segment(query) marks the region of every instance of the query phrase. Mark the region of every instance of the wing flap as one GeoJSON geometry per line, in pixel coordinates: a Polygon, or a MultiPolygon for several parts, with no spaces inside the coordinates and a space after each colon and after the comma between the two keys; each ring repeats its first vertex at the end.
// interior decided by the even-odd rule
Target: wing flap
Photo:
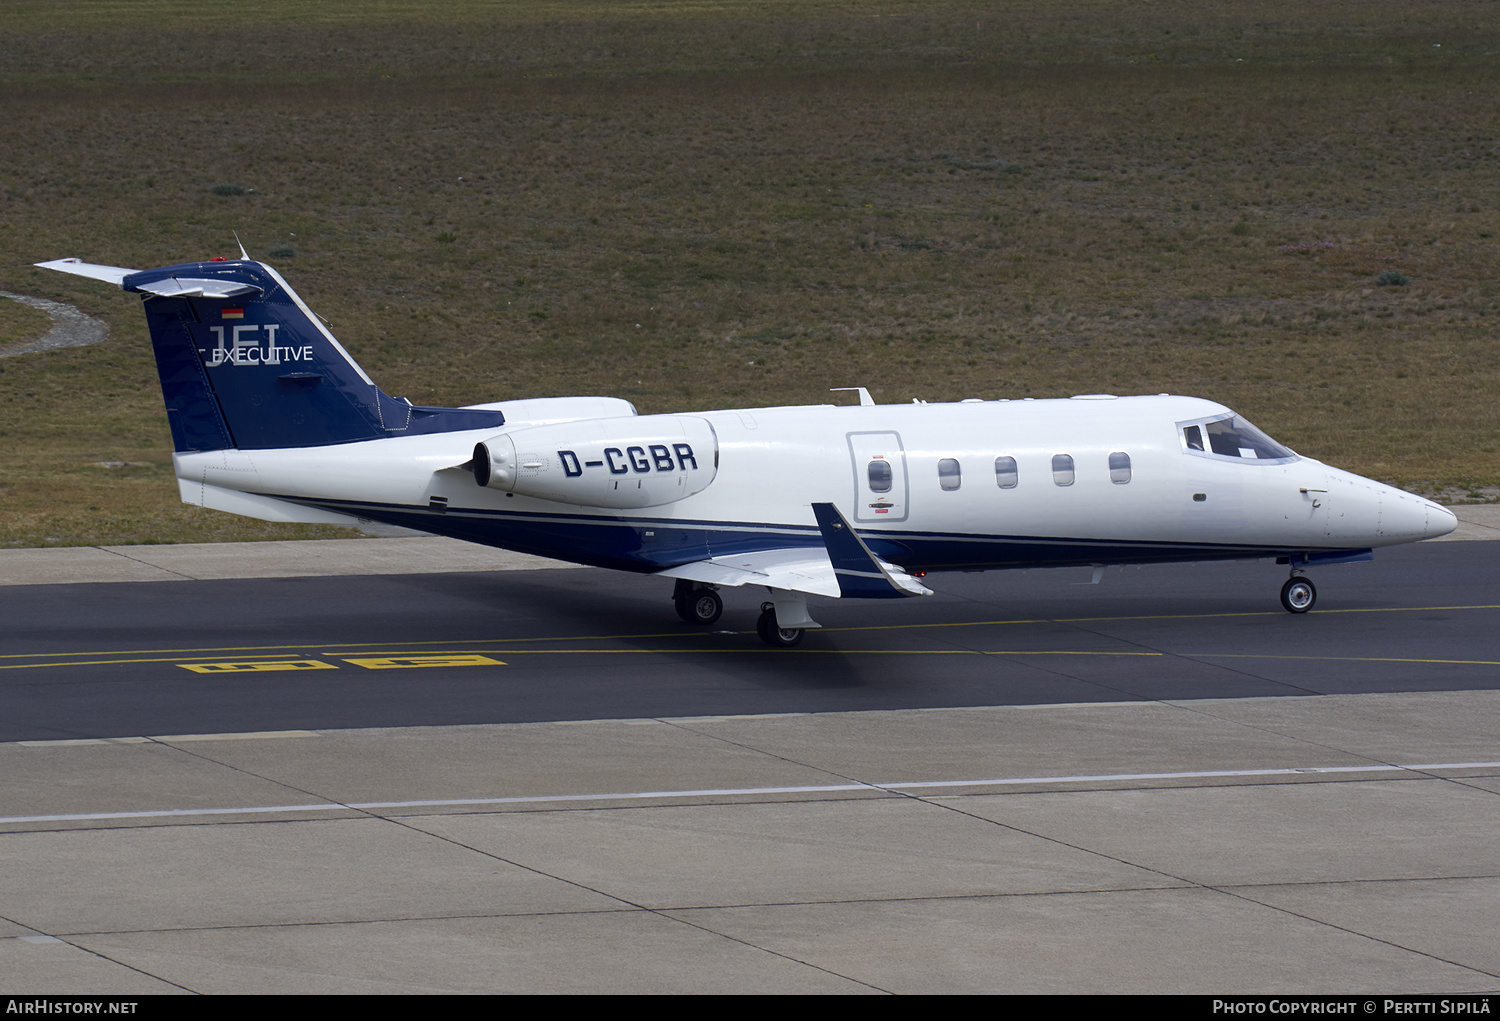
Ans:
{"type": "Polygon", "coordinates": [[[824,542],[824,548],[808,547],[770,549],[710,558],[656,572],[660,576],[678,578],[719,586],[736,587],[749,584],[828,597],[879,598],[931,595],[931,591],[900,568],[875,556],[833,504],[812,504],[824,542]]]}
{"type": "Polygon", "coordinates": [[[656,572],[658,576],[677,578],[726,587],[761,585],[771,588],[837,598],[841,594],[832,564],[824,550],[803,547],[755,551],[744,554],[711,558],[656,572]]]}

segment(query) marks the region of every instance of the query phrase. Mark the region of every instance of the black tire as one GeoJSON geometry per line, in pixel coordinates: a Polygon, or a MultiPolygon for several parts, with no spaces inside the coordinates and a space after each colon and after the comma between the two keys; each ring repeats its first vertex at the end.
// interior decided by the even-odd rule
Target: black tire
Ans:
{"type": "Polygon", "coordinates": [[[757,621],[757,633],[762,641],[767,645],[774,648],[790,648],[800,644],[806,631],[801,629],[780,628],[777,623],[774,608],[763,609],[757,621]]]}
{"type": "Polygon", "coordinates": [[[1317,595],[1315,587],[1309,579],[1301,577],[1292,577],[1281,588],[1280,599],[1283,606],[1288,612],[1296,614],[1305,613],[1314,607],[1317,595]]]}
{"type": "Polygon", "coordinates": [[[698,589],[685,596],[674,598],[674,606],[680,618],[687,623],[701,625],[711,625],[720,618],[723,608],[722,600],[716,592],[710,589],[698,589]]]}

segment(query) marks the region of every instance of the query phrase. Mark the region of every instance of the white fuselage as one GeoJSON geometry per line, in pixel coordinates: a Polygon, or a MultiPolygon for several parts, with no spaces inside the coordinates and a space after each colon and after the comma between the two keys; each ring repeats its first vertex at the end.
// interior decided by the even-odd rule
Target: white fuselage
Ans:
{"type": "MultiPolygon", "coordinates": [[[[674,502],[632,509],[593,507],[480,487],[466,464],[476,443],[497,436],[494,429],[290,449],[177,454],[176,464],[184,501],[273,519],[337,521],[366,518],[584,563],[648,572],[751,548],[820,544],[812,503],[833,503],[880,557],[912,571],[1243,557],[1370,549],[1447,533],[1455,524],[1452,514],[1429,501],[1297,455],[1267,458],[1245,448],[1238,456],[1193,448],[1198,435],[1183,425],[1229,418],[1229,408],[1198,398],[1151,396],[867,406],[811,406],[705,412],[684,417],[708,422],[717,443],[710,484],[674,502]]],[[[653,416],[576,422],[579,436],[590,430],[649,428],[653,416]]],[[[509,420],[500,433],[521,435],[530,423],[509,420]]],[[[566,422],[539,436],[567,435],[566,422]]]]}

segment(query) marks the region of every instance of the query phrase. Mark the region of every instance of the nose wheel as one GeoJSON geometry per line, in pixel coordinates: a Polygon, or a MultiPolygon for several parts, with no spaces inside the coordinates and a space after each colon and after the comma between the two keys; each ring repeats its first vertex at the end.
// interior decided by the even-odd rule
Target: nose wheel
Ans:
{"type": "Polygon", "coordinates": [[[1288,612],[1299,614],[1308,612],[1316,602],[1316,588],[1309,579],[1299,576],[1293,576],[1286,581],[1280,592],[1280,599],[1283,606],[1288,612]]]}

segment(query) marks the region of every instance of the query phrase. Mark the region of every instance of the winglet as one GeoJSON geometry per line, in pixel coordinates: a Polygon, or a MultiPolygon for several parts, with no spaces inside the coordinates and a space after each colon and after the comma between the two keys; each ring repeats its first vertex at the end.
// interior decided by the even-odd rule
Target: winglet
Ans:
{"type": "Polygon", "coordinates": [[[931,595],[932,591],[901,570],[878,559],[832,503],[813,503],[812,505],[842,596],[870,598],[931,595]]]}

